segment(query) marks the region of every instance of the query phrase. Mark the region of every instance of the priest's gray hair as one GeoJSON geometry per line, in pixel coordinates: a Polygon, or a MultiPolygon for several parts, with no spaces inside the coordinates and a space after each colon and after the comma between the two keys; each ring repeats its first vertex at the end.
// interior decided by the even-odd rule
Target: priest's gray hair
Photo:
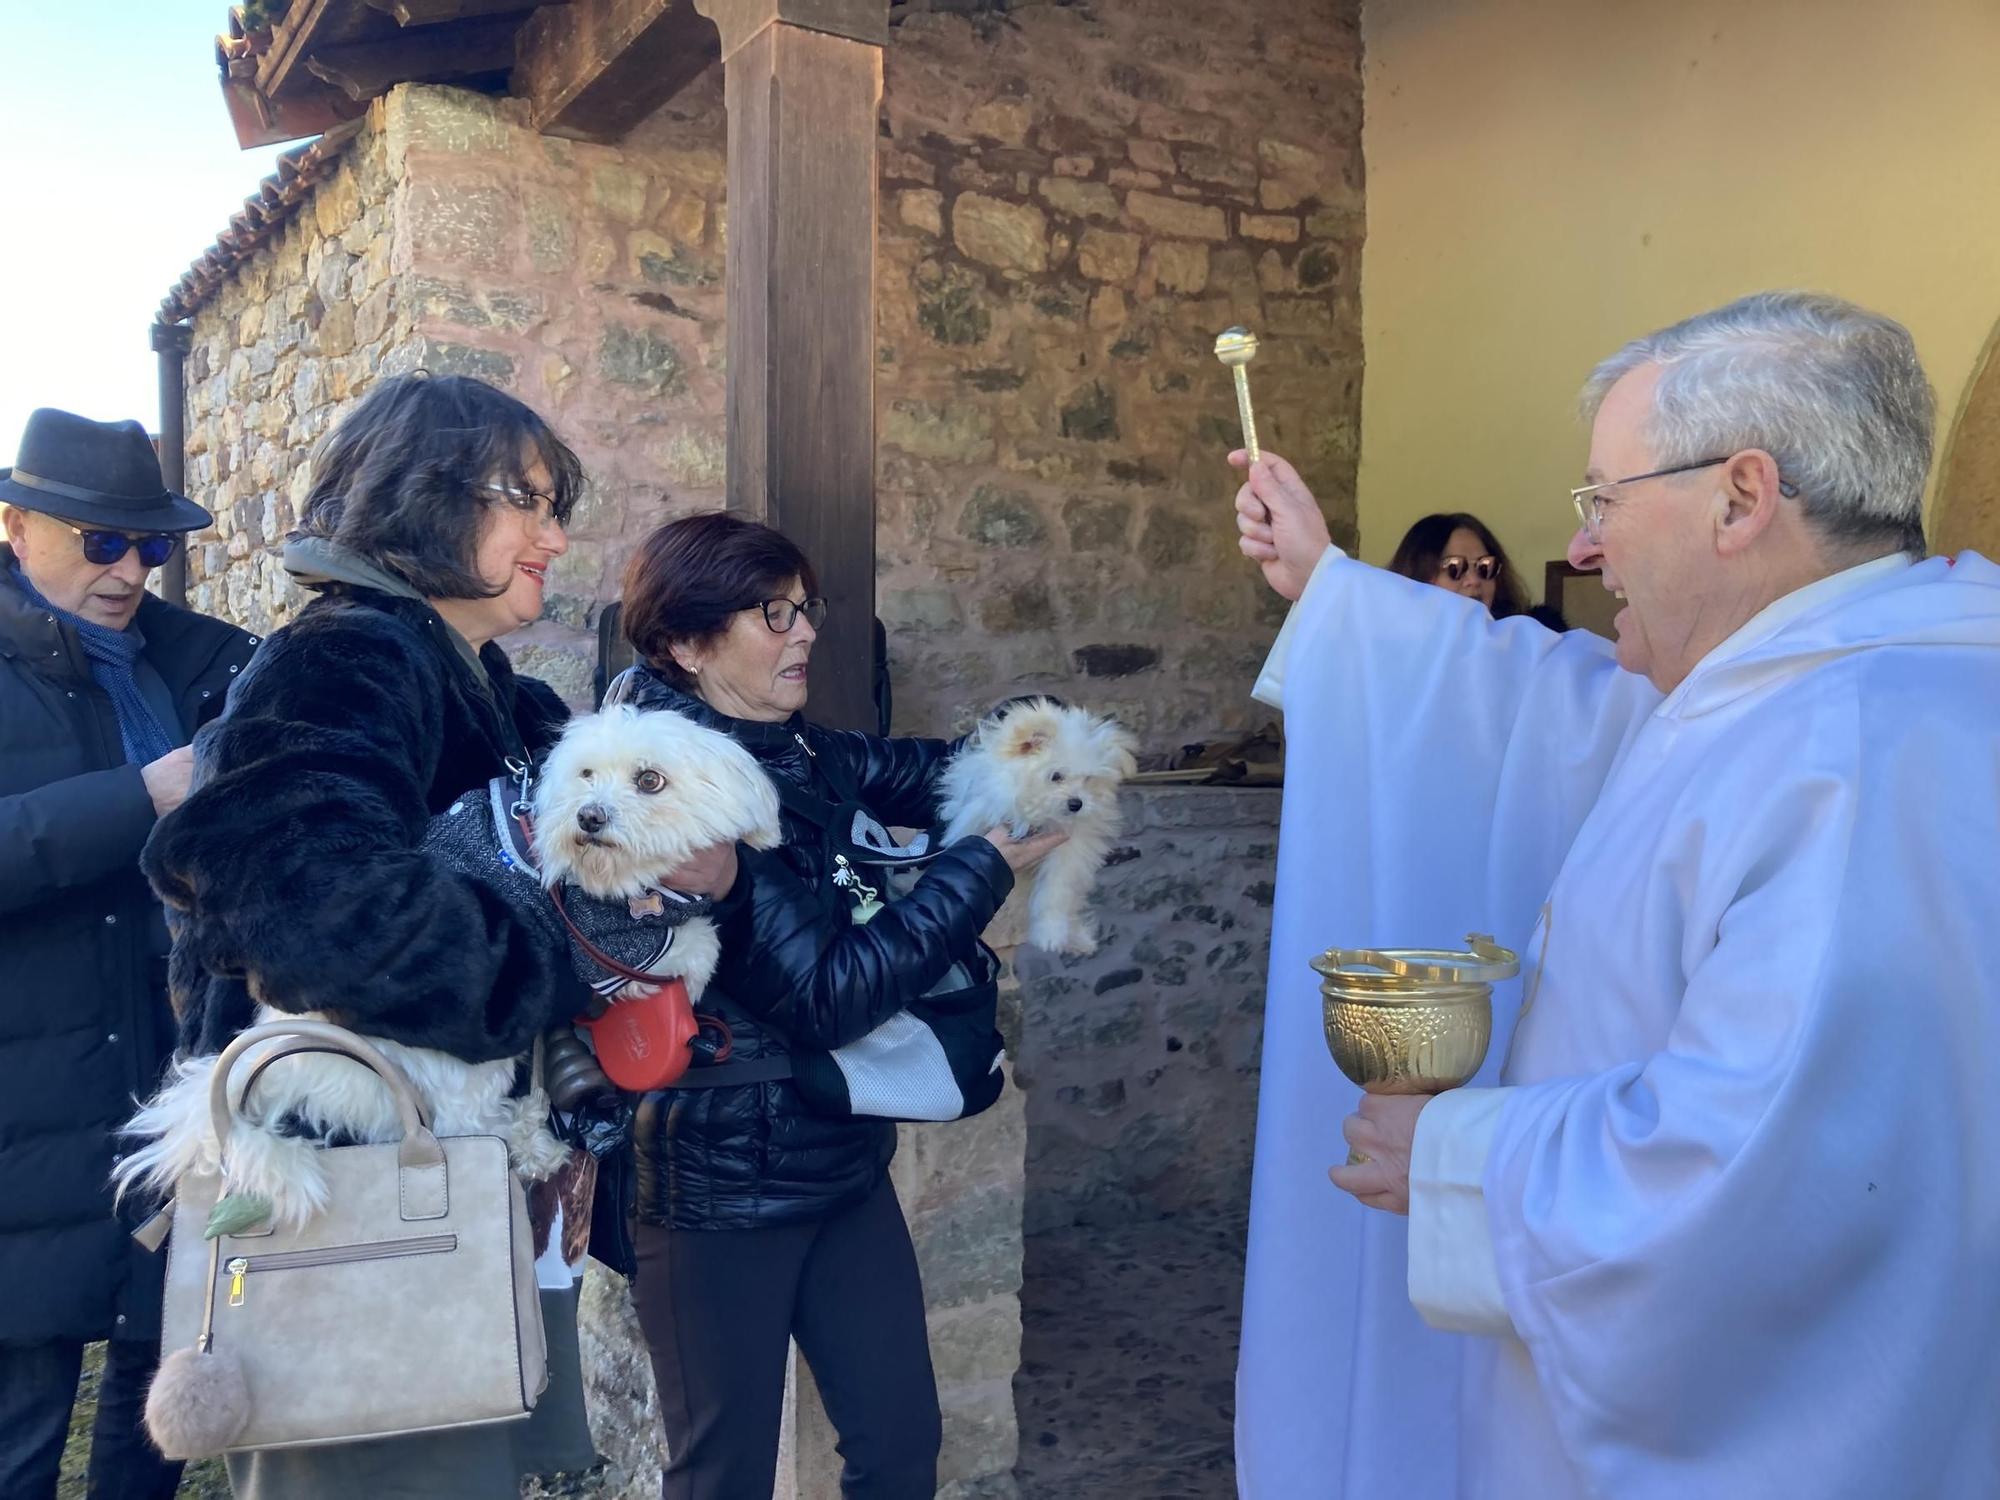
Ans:
{"type": "Polygon", "coordinates": [[[1759,448],[1773,455],[1782,478],[1799,489],[1801,510],[1825,541],[1841,547],[1891,545],[1923,555],[1923,493],[1932,455],[1935,401],[1909,333],[1900,323],[1830,295],[1776,290],[1749,296],[1634,340],[1597,366],[1581,394],[1585,419],[1592,419],[1611,387],[1625,374],[1647,364],[1663,367],[1647,432],[1660,468],[1759,448]]]}

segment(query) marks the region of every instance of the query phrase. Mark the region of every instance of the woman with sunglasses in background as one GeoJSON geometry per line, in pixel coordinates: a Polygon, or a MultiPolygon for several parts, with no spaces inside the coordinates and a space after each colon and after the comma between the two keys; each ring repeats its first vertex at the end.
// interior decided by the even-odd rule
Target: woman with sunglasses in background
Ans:
{"type": "MultiPolygon", "coordinates": [[[[568,547],[564,526],[584,484],[580,462],[535,412],[475,378],[413,375],[379,381],[316,449],[302,522],[283,553],[290,576],[315,596],[265,643],[202,744],[200,785],[148,842],[144,867],[178,919],[173,962],[184,1049],[212,1054],[253,1021],[253,998],[288,1012],[331,1010],[357,1031],[480,1061],[521,1056],[551,1023],[583,1011],[585,995],[562,945],[515,915],[510,899],[419,846],[429,818],[554,742],[567,711],[548,687],[515,675],[497,641],[541,616],[547,572],[568,547]]],[[[521,1473],[587,1468],[593,1461],[576,1352],[575,1287],[543,1285],[551,1380],[528,1421],[326,1446],[232,1454],[227,1463],[237,1500],[330,1500],[387,1494],[515,1500],[521,1473]]]]}
{"type": "Polygon", "coordinates": [[[1496,619],[1526,614],[1558,632],[1567,628],[1557,610],[1531,604],[1523,584],[1498,539],[1482,521],[1469,513],[1437,513],[1420,518],[1406,533],[1387,567],[1389,571],[1481,601],[1496,619]]]}

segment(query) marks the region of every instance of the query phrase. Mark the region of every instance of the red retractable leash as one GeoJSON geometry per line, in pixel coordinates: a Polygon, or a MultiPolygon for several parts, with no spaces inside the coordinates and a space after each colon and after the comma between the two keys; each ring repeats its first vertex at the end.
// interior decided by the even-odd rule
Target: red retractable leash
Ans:
{"type": "MultiPolygon", "coordinates": [[[[595,963],[612,975],[647,986],[643,993],[612,1000],[600,1017],[577,1016],[574,1023],[590,1031],[599,1063],[607,1077],[622,1090],[638,1093],[670,1087],[688,1070],[703,1032],[720,1034],[711,1062],[721,1063],[730,1057],[734,1041],[727,1023],[719,1016],[695,1012],[684,980],[665,978],[630,967],[598,948],[577,927],[567,913],[559,885],[547,887],[552,904],[577,945],[595,963]]],[[[514,814],[532,848],[534,833],[531,815],[519,809],[514,814]]]]}

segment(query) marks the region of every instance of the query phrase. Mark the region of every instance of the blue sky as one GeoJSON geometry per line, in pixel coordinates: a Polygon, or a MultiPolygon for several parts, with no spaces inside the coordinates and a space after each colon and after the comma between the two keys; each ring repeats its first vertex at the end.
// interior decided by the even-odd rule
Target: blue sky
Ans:
{"type": "Polygon", "coordinates": [[[11,462],[26,415],[37,406],[58,406],[101,420],[131,417],[158,428],[156,365],[147,334],[160,300],[288,147],[239,150],[217,84],[212,39],[227,23],[227,0],[99,0],[87,6],[0,0],[0,51],[8,72],[0,94],[0,406],[0,466],[11,462]]]}

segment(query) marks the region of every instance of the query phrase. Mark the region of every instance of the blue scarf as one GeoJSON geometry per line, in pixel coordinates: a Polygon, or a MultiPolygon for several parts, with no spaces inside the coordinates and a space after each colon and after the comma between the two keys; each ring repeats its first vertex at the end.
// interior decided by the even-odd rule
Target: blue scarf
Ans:
{"type": "Polygon", "coordinates": [[[28,599],[74,631],[88,660],[93,681],[108,695],[116,716],[127,763],[144,766],[175,749],[175,742],[139,688],[134,667],[146,641],[135,625],[120,631],[98,625],[52,605],[32,584],[16,560],[11,572],[28,599]]]}

